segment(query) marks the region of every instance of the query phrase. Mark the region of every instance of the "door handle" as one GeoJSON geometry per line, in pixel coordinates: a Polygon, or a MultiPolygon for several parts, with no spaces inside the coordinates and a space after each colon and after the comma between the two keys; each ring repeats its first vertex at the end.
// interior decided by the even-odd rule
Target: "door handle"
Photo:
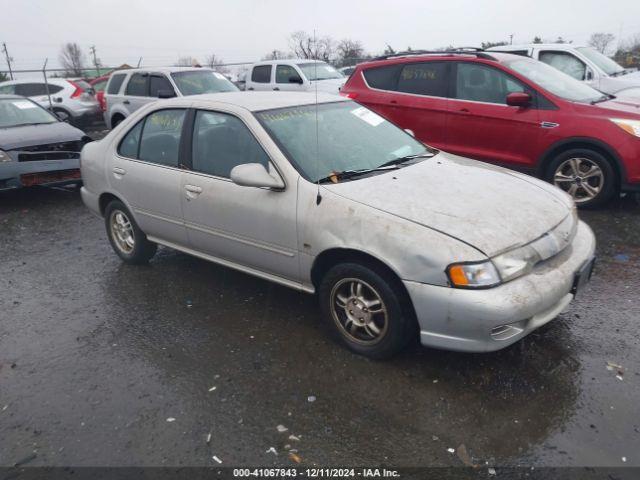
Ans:
{"type": "Polygon", "coordinates": [[[113,173],[117,176],[122,176],[126,174],[126,170],[122,168],[118,167],[114,167],[113,169],[113,173]]]}
{"type": "Polygon", "coordinates": [[[274,91],[278,91],[281,90],[277,87],[273,88],[274,91]]]}
{"type": "Polygon", "coordinates": [[[390,100],[389,104],[390,103],[391,104],[395,104],[399,103],[395,100],[390,100]]]}
{"type": "Polygon", "coordinates": [[[459,112],[464,113],[470,113],[470,110],[466,108],[461,108],[459,111],[459,112]]]}
{"type": "Polygon", "coordinates": [[[190,200],[195,198],[202,192],[202,188],[198,186],[194,185],[186,184],[184,187],[186,191],[186,195],[185,196],[187,201],[191,201],[190,200]]]}
{"type": "Polygon", "coordinates": [[[124,104],[128,105],[129,103],[130,105],[130,101],[128,100],[124,100],[123,103],[124,104]]]}
{"type": "Polygon", "coordinates": [[[246,89],[248,90],[254,90],[254,88],[253,87],[249,87],[249,88],[246,89]]]}

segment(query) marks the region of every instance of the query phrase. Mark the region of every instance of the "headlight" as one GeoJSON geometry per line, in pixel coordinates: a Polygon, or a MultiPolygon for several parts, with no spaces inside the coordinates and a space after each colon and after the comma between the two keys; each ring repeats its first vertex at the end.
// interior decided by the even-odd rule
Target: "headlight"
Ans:
{"type": "Polygon", "coordinates": [[[609,119],[613,122],[628,133],[637,137],[640,137],[640,120],[620,119],[609,119]]]}
{"type": "Polygon", "coordinates": [[[538,262],[542,260],[540,255],[530,244],[526,246],[504,253],[493,258],[493,261],[500,273],[502,280],[506,282],[522,275],[529,273],[538,262]]]}
{"type": "Polygon", "coordinates": [[[491,261],[486,261],[475,263],[460,263],[449,265],[447,272],[451,285],[458,288],[488,288],[498,285],[501,281],[499,274],[494,265],[491,261]]]}
{"type": "Polygon", "coordinates": [[[5,152],[1,150],[0,151],[0,163],[13,161],[12,160],[11,157],[5,152]]]}

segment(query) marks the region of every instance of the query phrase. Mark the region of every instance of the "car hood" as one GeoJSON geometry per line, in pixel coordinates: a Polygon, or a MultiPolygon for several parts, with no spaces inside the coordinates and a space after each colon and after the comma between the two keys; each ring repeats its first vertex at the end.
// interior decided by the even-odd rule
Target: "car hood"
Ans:
{"type": "Polygon", "coordinates": [[[18,127],[0,128],[0,149],[5,150],[14,150],[22,147],[52,143],[82,140],[85,135],[82,131],[64,122],[56,122],[51,124],[31,125],[18,127]]]}
{"type": "Polygon", "coordinates": [[[316,81],[310,81],[310,91],[314,91],[317,84],[318,91],[328,93],[332,93],[336,94],[339,93],[340,88],[344,85],[347,79],[345,78],[341,78],[337,79],[332,79],[316,81]]]}
{"type": "Polygon", "coordinates": [[[343,197],[438,231],[471,245],[490,257],[537,239],[557,225],[571,212],[572,204],[568,196],[556,188],[537,179],[497,167],[441,152],[434,157],[413,165],[389,172],[342,183],[325,185],[328,190],[343,197]]]}
{"type": "Polygon", "coordinates": [[[625,113],[640,116],[640,98],[626,97],[621,96],[612,100],[596,104],[601,109],[608,110],[608,115],[614,115],[617,113],[625,113]]]}

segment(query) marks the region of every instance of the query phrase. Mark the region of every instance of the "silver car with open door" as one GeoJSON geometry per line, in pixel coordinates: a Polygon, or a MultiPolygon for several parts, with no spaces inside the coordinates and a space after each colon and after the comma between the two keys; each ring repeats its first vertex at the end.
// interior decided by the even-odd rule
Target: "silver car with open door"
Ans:
{"type": "Polygon", "coordinates": [[[220,93],[173,99],[140,108],[102,140],[87,145],[82,152],[83,202],[105,221],[108,237],[116,253],[127,263],[149,262],[159,244],[318,296],[323,315],[338,339],[354,351],[377,359],[399,352],[410,340],[419,338],[423,345],[465,351],[492,351],[508,346],[557,316],[568,305],[592,274],[595,239],[589,227],[578,219],[571,197],[541,180],[432,149],[364,107],[341,97],[298,93],[220,93]]]}

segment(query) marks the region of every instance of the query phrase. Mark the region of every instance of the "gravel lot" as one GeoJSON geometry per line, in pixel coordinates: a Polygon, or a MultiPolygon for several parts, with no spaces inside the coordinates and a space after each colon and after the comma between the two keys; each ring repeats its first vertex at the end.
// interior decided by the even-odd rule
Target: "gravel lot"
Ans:
{"type": "Polygon", "coordinates": [[[473,461],[484,464],[640,466],[640,343],[638,331],[640,315],[640,207],[633,197],[622,198],[603,210],[581,213],[597,234],[599,261],[593,281],[565,314],[517,344],[497,353],[475,355],[416,348],[387,363],[373,362],[353,355],[332,342],[321,322],[314,298],[168,249],[161,249],[148,267],[125,266],[110,249],[102,222],[84,208],[77,190],[37,188],[0,194],[0,465],[11,465],[27,457],[29,465],[121,466],[126,465],[214,465],[213,454],[227,465],[293,465],[286,448],[295,448],[304,465],[464,465],[459,455],[446,450],[464,445],[473,461]],[[606,369],[608,360],[623,368],[606,369]]]}

